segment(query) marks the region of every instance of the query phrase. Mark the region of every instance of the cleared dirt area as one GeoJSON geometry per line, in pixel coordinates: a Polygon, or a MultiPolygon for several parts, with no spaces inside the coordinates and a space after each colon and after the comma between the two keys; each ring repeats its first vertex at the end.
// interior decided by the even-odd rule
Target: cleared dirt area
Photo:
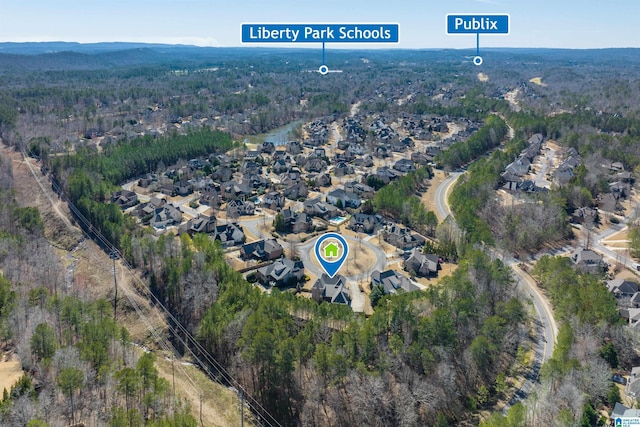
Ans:
{"type": "MultiPolygon", "coordinates": [[[[441,170],[434,169],[434,177],[430,180],[430,184],[426,192],[421,196],[421,201],[428,211],[432,211],[438,215],[438,212],[434,203],[436,191],[438,187],[442,182],[446,178],[444,172],[441,170]]],[[[437,218],[441,221],[444,218],[437,218]]]]}
{"type": "Polygon", "coordinates": [[[548,85],[542,81],[542,77],[535,77],[529,80],[529,81],[534,84],[544,87],[545,87],[548,85]]]}
{"type": "MultiPolygon", "coordinates": [[[[202,419],[203,425],[221,427],[241,425],[240,403],[235,393],[228,389],[216,383],[212,383],[205,374],[196,367],[186,362],[173,361],[173,367],[170,359],[158,357],[156,365],[159,371],[159,375],[168,381],[173,387],[173,372],[175,372],[175,381],[176,393],[187,398],[190,403],[192,413],[198,422],[202,419]],[[200,412],[200,402],[202,402],[202,412],[200,412]]],[[[244,423],[248,426],[254,425],[251,421],[251,414],[245,409],[244,423]]]]}
{"type": "Polygon", "coordinates": [[[59,248],[70,250],[82,239],[82,232],[69,221],[69,211],[65,203],[61,202],[51,188],[51,184],[40,171],[40,167],[34,159],[24,159],[20,153],[0,144],[2,152],[11,159],[14,179],[14,184],[17,194],[16,200],[22,207],[35,207],[39,209],[45,226],[45,235],[50,242],[59,248]]]}
{"type": "Polygon", "coordinates": [[[10,391],[11,387],[16,383],[23,374],[20,361],[13,353],[8,353],[0,356],[0,394],[5,390],[10,391]]]}
{"type": "Polygon", "coordinates": [[[482,73],[478,73],[478,75],[477,76],[479,81],[484,82],[488,81],[489,79],[489,78],[486,74],[482,73]]]}
{"type": "MultiPolygon", "coordinates": [[[[33,206],[40,210],[46,229],[45,234],[50,241],[57,246],[60,259],[70,274],[70,283],[79,298],[86,301],[104,297],[112,301],[114,294],[113,262],[104,251],[92,241],[84,238],[80,229],[72,224],[66,204],[62,203],[51,189],[49,181],[42,175],[34,159],[23,160],[21,154],[2,146],[3,153],[11,158],[17,200],[23,206],[33,206]]],[[[157,336],[165,340],[168,336],[166,321],[163,314],[149,304],[146,286],[136,273],[128,270],[117,261],[118,294],[117,317],[119,324],[126,326],[135,342],[153,349],[158,349],[157,336]]],[[[200,384],[198,388],[208,396],[208,402],[203,402],[203,420],[205,426],[216,426],[239,425],[239,402],[236,394],[208,378],[194,366],[184,366],[194,371],[188,377],[199,377],[200,384]]],[[[19,360],[2,358],[0,362],[0,393],[5,386],[10,387],[21,375],[19,360]]],[[[190,382],[183,370],[176,370],[175,377],[179,397],[187,400],[195,417],[199,419],[200,398],[198,394],[178,387],[179,382],[190,382]]],[[[158,367],[166,378],[166,370],[159,361],[158,367]]]]}

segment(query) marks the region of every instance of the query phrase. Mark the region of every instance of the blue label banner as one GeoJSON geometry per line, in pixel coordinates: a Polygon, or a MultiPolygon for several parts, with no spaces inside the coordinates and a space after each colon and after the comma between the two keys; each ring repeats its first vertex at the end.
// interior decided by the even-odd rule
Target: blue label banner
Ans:
{"type": "Polygon", "coordinates": [[[369,23],[365,24],[262,24],[253,23],[241,25],[242,43],[298,43],[321,42],[357,43],[399,43],[399,24],[373,24],[369,23]]]}
{"type": "Polygon", "coordinates": [[[447,14],[447,34],[509,34],[509,22],[510,18],[508,14],[493,15],[447,14]]]}

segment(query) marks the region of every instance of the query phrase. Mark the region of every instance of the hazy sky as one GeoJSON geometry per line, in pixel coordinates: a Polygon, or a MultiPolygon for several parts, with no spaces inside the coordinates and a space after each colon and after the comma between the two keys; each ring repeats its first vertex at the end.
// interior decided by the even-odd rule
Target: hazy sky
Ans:
{"type": "MultiPolygon", "coordinates": [[[[400,24],[400,42],[397,46],[403,48],[475,48],[475,36],[449,36],[445,34],[445,14],[450,13],[508,13],[511,17],[511,34],[504,36],[483,35],[480,39],[481,47],[543,47],[576,48],[640,47],[640,3],[636,0],[454,0],[441,1],[421,0],[239,0],[233,1],[201,0],[0,0],[0,41],[70,41],[85,42],[126,41],[191,44],[206,46],[240,46],[240,25],[244,22],[268,23],[283,22],[312,23],[356,23],[395,22],[400,24]]],[[[349,46],[370,48],[375,46],[362,44],[349,46]]],[[[279,44],[283,47],[294,47],[289,44],[279,44]]],[[[307,49],[313,45],[303,44],[307,49]]],[[[395,45],[381,45],[388,48],[395,45]]]]}

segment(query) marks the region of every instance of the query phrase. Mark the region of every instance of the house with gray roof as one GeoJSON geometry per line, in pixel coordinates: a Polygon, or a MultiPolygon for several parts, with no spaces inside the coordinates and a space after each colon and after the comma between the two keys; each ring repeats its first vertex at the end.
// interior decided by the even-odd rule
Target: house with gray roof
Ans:
{"type": "Polygon", "coordinates": [[[338,206],[339,202],[343,208],[349,207],[353,208],[357,208],[361,203],[361,198],[354,193],[347,191],[343,188],[337,188],[327,194],[326,198],[326,202],[338,206]]]}
{"type": "Polygon", "coordinates": [[[252,259],[263,261],[269,261],[281,257],[283,254],[283,247],[274,239],[268,239],[245,244],[240,248],[240,257],[245,260],[252,259]]]}
{"type": "Polygon", "coordinates": [[[215,227],[215,236],[214,238],[220,241],[223,248],[227,248],[240,245],[244,243],[246,238],[241,226],[233,223],[228,223],[230,224],[219,225],[215,227]]]}
{"type": "Polygon", "coordinates": [[[417,247],[422,247],[426,241],[425,238],[415,233],[412,233],[410,229],[394,224],[389,226],[383,236],[384,240],[399,249],[407,251],[417,247]]]}
{"type": "Polygon", "coordinates": [[[216,217],[212,216],[208,216],[203,214],[199,214],[196,218],[191,219],[183,224],[181,224],[177,233],[182,234],[187,233],[191,235],[195,233],[207,233],[214,232],[216,227],[217,222],[216,217]]]}
{"type": "Polygon", "coordinates": [[[123,189],[116,192],[111,195],[111,202],[119,206],[123,210],[127,209],[134,206],[138,204],[138,197],[136,193],[128,190],[123,189]]]}
{"type": "Polygon", "coordinates": [[[182,222],[182,212],[177,208],[170,204],[165,204],[154,210],[153,215],[150,221],[150,225],[154,228],[159,229],[163,229],[169,226],[178,225],[182,222]]]}
{"type": "Polygon", "coordinates": [[[407,277],[394,270],[387,270],[382,272],[375,270],[371,275],[371,290],[376,286],[381,286],[383,289],[385,294],[392,294],[415,291],[420,289],[407,277]]]}
{"type": "Polygon", "coordinates": [[[285,287],[294,285],[301,281],[304,276],[304,264],[300,261],[294,261],[285,257],[283,257],[276,260],[272,263],[266,266],[259,268],[256,272],[256,276],[259,282],[264,285],[267,286],[285,287]]]}
{"type": "Polygon", "coordinates": [[[602,273],[606,271],[609,265],[604,261],[603,256],[591,250],[583,248],[577,248],[571,256],[570,258],[573,262],[575,266],[579,271],[593,274],[602,273]]]}
{"type": "Polygon", "coordinates": [[[404,266],[405,270],[417,276],[430,277],[437,277],[438,273],[441,268],[440,258],[434,254],[423,254],[421,248],[416,247],[412,251],[409,257],[404,262],[404,266]]]}
{"type": "Polygon", "coordinates": [[[347,285],[345,276],[337,275],[332,278],[330,278],[325,272],[321,277],[317,279],[312,288],[312,298],[319,303],[323,301],[331,303],[351,305],[350,291],[347,285]]]}
{"type": "Polygon", "coordinates": [[[354,231],[362,233],[370,234],[374,233],[383,227],[385,222],[383,217],[380,215],[371,215],[365,214],[357,213],[352,215],[349,221],[349,228],[354,231]]]}

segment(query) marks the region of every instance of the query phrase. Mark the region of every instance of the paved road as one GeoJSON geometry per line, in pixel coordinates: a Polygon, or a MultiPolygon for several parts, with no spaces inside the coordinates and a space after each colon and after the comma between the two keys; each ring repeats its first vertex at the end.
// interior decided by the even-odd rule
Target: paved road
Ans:
{"type": "MultiPolygon", "coordinates": [[[[530,296],[533,302],[536,313],[536,341],[534,362],[531,370],[525,376],[525,382],[516,393],[504,409],[505,413],[511,406],[527,397],[538,381],[540,368],[544,362],[551,358],[557,335],[557,327],[550,304],[547,299],[541,292],[532,278],[518,266],[520,262],[509,255],[502,254],[501,258],[505,264],[511,268],[522,290],[530,296]]],[[[447,202],[448,191],[460,174],[452,175],[440,184],[435,193],[435,205],[441,219],[453,214],[447,202]]]]}
{"type": "Polygon", "coordinates": [[[435,196],[435,201],[436,213],[441,221],[451,214],[451,211],[447,201],[449,192],[453,185],[457,180],[462,173],[458,172],[454,172],[449,175],[436,189],[435,196]]]}
{"type": "MultiPolygon", "coordinates": [[[[373,251],[376,257],[376,262],[369,270],[361,274],[353,276],[345,276],[348,281],[355,281],[362,280],[368,278],[374,270],[385,270],[387,263],[387,258],[385,252],[381,249],[368,241],[363,240],[359,243],[355,238],[347,235],[342,235],[350,244],[350,251],[357,250],[357,245],[361,244],[370,250],[373,251]]],[[[302,244],[298,248],[299,255],[304,264],[305,268],[319,277],[323,272],[312,260],[315,243],[320,236],[317,236],[302,244]]]]}

